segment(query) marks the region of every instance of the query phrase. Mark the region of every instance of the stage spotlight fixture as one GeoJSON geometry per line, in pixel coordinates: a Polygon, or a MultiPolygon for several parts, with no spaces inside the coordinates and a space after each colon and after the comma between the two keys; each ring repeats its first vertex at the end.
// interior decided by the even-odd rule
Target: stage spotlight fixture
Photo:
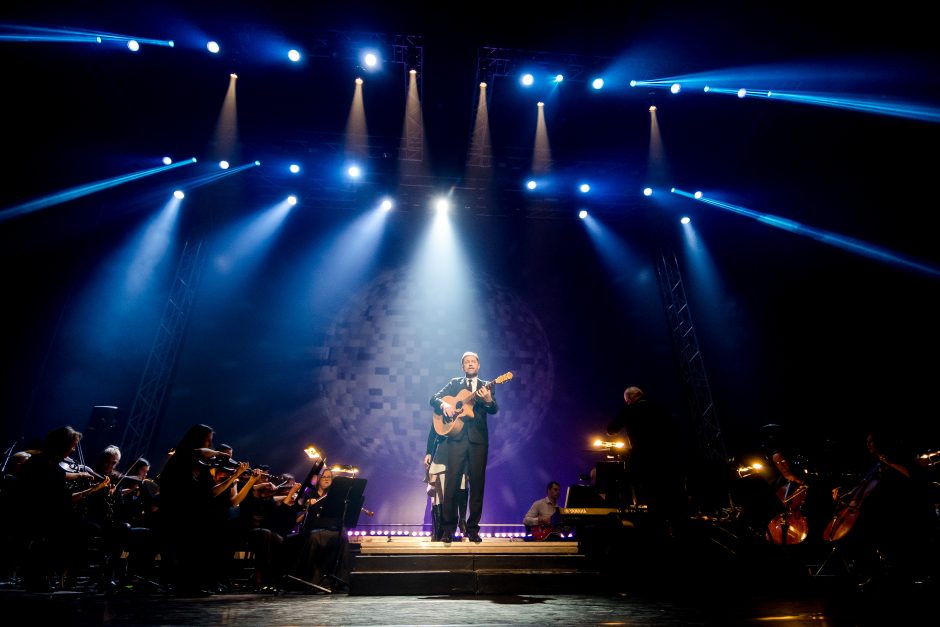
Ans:
{"type": "Polygon", "coordinates": [[[287,201],[291,206],[296,205],[298,201],[296,196],[292,195],[291,195],[287,197],[287,201]]]}
{"type": "Polygon", "coordinates": [[[361,168],[357,165],[351,165],[347,170],[347,174],[352,178],[359,178],[361,175],[361,168]]]}
{"type": "Polygon", "coordinates": [[[365,67],[373,68],[378,64],[378,59],[375,53],[369,52],[364,55],[364,61],[365,67]]]}
{"type": "Polygon", "coordinates": [[[585,193],[589,192],[591,188],[589,184],[585,183],[584,183],[579,186],[579,188],[580,192],[585,193]]]}
{"type": "Polygon", "coordinates": [[[656,105],[651,105],[649,108],[649,112],[653,113],[657,111],[657,109],[656,105]]]}
{"type": "Polygon", "coordinates": [[[651,187],[647,187],[643,189],[643,195],[648,197],[652,195],[653,191],[651,187]]]}
{"type": "Polygon", "coordinates": [[[742,88],[738,90],[737,95],[739,98],[743,98],[747,95],[747,90],[743,88],[742,88]]]}
{"type": "Polygon", "coordinates": [[[541,102],[537,102],[537,107],[542,108],[544,107],[544,103],[540,101],[541,102]]]}
{"type": "Polygon", "coordinates": [[[486,88],[487,86],[486,82],[481,82],[479,85],[481,89],[486,88]]]}
{"type": "Polygon", "coordinates": [[[414,75],[416,75],[416,71],[415,69],[411,69],[410,71],[409,69],[409,74],[414,75]]]}
{"type": "Polygon", "coordinates": [[[695,199],[701,199],[703,195],[704,194],[700,191],[696,191],[693,196],[694,196],[695,199]]]}
{"type": "Polygon", "coordinates": [[[297,164],[290,164],[289,169],[290,173],[296,174],[300,172],[300,166],[297,164]]]}
{"type": "Polygon", "coordinates": [[[228,169],[230,166],[229,162],[225,160],[223,160],[219,162],[219,167],[224,170],[228,169]]]}
{"type": "Polygon", "coordinates": [[[255,166],[260,166],[261,164],[260,160],[255,160],[254,163],[255,166]]]}
{"type": "Polygon", "coordinates": [[[588,213],[587,211],[582,209],[582,210],[579,211],[578,216],[580,219],[584,219],[587,217],[588,213]]]}
{"type": "Polygon", "coordinates": [[[634,79],[629,82],[629,84],[631,87],[635,87],[637,83],[638,82],[634,79]]]}
{"type": "Polygon", "coordinates": [[[177,190],[173,192],[173,196],[177,199],[182,199],[186,196],[182,190],[177,190]]]}
{"type": "Polygon", "coordinates": [[[603,88],[604,84],[604,80],[601,78],[595,78],[592,82],[592,86],[595,90],[599,90],[603,88]]]}
{"type": "Polygon", "coordinates": [[[162,159],[162,163],[165,165],[169,165],[172,164],[172,160],[170,157],[166,156],[162,159]]]}
{"type": "Polygon", "coordinates": [[[690,218],[687,216],[683,216],[680,220],[681,224],[685,225],[690,223],[690,218]]]}
{"type": "Polygon", "coordinates": [[[703,89],[706,93],[710,91],[710,87],[707,85],[705,85],[703,89]]]}
{"type": "Polygon", "coordinates": [[[169,40],[167,44],[169,46],[167,47],[173,48],[175,47],[175,43],[173,40],[169,40]]]}
{"type": "Polygon", "coordinates": [[[534,78],[532,74],[526,73],[521,78],[521,83],[525,86],[531,86],[534,82],[534,78]]]}
{"type": "Polygon", "coordinates": [[[564,78],[565,77],[561,74],[557,74],[554,79],[555,83],[559,83],[563,82],[564,78]]]}
{"type": "Polygon", "coordinates": [[[209,52],[215,54],[220,53],[220,47],[218,43],[214,41],[209,41],[206,45],[209,52]]]}
{"type": "Polygon", "coordinates": [[[528,180],[530,181],[527,181],[526,186],[529,190],[532,190],[536,189],[537,185],[536,181],[532,180],[528,180]]]}
{"type": "Polygon", "coordinates": [[[357,77],[355,80],[355,82],[357,85],[361,85],[363,83],[363,79],[361,77],[357,77]]]}
{"type": "Polygon", "coordinates": [[[128,49],[134,52],[138,52],[140,48],[140,44],[135,40],[128,40],[127,45],[128,49]]]}
{"type": "Polygon", "coordinates": [[[681,88],[681,84],[679,83],[675,83],[671,85],[670,90],[671,93],[676,94],[680,92],[681,88]]]}
{"type": "Polygon", "coordinates": [[[301,55],[299,51],[295,49],[291,49],[288,53],[289,60],[293,62],[297,62],[301,59],[301,55]]]}
{"type": "Polygon", "coordinates": [[[434,204],[435,210],[439,213],[446,213],[450,207],[450,203],[448,199],[441,197],[436,200],[434,204]]]}
{"type": "Polygon", "coordinates": [[[390,199],[386,198],[381,201],[380,208],[385,211],[389,211],[394,207],[393,203],[390,199]]]}

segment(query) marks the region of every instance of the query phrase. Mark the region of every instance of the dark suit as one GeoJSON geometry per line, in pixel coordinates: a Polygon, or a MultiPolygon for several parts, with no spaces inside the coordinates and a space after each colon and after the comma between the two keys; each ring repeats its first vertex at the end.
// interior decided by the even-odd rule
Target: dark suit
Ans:
{"type": "MultiPolygon", "coordinates": [[[[494,393],[491,404],[486,405],[477,397],[473,409],[473,418],[465,417],[463,429],[455,436],[447,435],[447,448],[446,475],[442,516],[442,528],[445,535],[454,533],[457,527],[458,494],[460,487],[460,476],[467,474],[469,481],[469,499],[467,523],[467,535],[478,535],[480,527],[488,452],[488,415],[497,413],[498,409],[494,393]]],[[[463,377],[457,377],[452,379],[436,394],[430,400],[430,404],[436,413],[441,413],[441,402],[444,397],[455,397],[463,390],[469,389],[467,379],[463,377]]],[[[488,385],[488,381],[478,379],[478,386],[488,385]]]]}

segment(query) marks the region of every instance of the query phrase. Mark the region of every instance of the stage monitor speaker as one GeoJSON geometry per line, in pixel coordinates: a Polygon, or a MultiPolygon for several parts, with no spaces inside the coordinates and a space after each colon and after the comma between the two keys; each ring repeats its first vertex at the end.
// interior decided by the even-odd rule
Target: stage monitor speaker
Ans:
{"type": "Polygon", "coordinates": [[[121,435],[118,429],[118,406],[93,406],[87,425],[82,432],[83,436],[81,443],[83,452],[89,465],[93,464],[96,458],[106,446],[113,444],[118,445],[121,435]]]}

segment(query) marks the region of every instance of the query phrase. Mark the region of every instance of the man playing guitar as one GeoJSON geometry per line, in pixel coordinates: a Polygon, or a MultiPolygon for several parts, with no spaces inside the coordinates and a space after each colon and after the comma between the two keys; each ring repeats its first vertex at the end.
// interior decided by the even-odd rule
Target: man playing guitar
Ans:
{"type": "Polygon", "coordinates": [[[531,533],[534,540],[541,541],[553,536],[560,536],[562,532],[559,527],[560,517],[557,502],[561,490],[559,482],[551,481],[546,485],[546,496],[534,502],[523,519],[523,523],[531,533]]]}

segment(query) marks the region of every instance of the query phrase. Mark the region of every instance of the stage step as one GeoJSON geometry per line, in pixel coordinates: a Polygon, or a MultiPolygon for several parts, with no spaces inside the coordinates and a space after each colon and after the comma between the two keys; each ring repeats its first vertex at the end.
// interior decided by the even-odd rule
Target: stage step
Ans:
{"type": "Polygon", "coordinates": [[[577,554],[577,542],[537,543],[486,539],[482,544],[454,543],[449,546],[424,540],[387,542],[377,539],[362,543],[352,558],[352,567],[349,574],[349,595],[450,595],[473,594],[582,594],[596,592],[603,578],[589,566],[586,556],[577,554]]]}

